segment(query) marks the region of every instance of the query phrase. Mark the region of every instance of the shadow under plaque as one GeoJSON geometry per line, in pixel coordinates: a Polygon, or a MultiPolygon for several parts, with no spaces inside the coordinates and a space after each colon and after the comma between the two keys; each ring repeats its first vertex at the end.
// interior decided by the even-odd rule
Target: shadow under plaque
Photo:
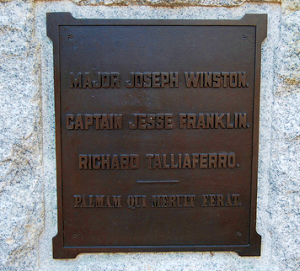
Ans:
{"type": "Polygon", "coordinates": [[[258,153],[261,43],[266,36],[267,14],[246,14],[241,20],[122,20],[76,19],[69,13],[47,13],[47,30],[54,46],[54,77],[57,169],[58,233],[53,239],[53,258],[74,258],[80,253],[103,252],[202,251],[234,251],[243,256],[259,256],[261,238],[256,232],[256,209],[258,153]]]}

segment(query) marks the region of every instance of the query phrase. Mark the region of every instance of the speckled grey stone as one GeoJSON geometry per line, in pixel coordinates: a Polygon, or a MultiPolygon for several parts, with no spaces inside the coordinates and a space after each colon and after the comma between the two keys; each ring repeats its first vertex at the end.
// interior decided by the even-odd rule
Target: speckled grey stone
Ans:
{"type": "Polygon", "coordinates": [[[279,0],[174,0],[170,1],[162,0],[72,0],[72,2],[76,4],[85,6],[90,5],[95,6],[102,5],[109,6],[113,6],[120,5],[118,6],[139,5],[145,5],[159,7],[170,7],[175,8],[173,7],[192,6],[206,6],[219,7],[223,6],[226,7],[235,6],[239,6],[247,2],[282,2],[279,0]]]}
{"type": "Polygon", "coordinates": [[[300,182],[299,178],[300,160],[299,150],[300,140],[299,112],[300,44],[300,1],[285,0],[280,3],[273,1],[251,3],[241,0],[192,0],[178,1],[154,0],[150,1],[94,0],[49,1],[28,1],[12,0],[0,2],[0,18],[1,112],[2,129],[0,135],[1,148],[0,153],[0,204],[0,270],[152,270],[273,270],[300,270],[300,182]],[[54,110],[52,41],[46,36],[46,12],[71,12],[75,18],[128,18],[167,19],[240,19],[246,13],[268,13],[268,36],[262,46],[259,171],[258,185],[257,230],[262,237],[262,257],[240,257],[235,253],[228,252],[184,253],[81,254],[75,260],[52,260],[52,237],[56,235],[57,229],[54,110]]]}
{"type": "Polygon", "coordinates": [[[0,142],[1,146],[0,157],[0,203],[0,270],[11,270],[32,269],[37,266],[38,258],[38,242],[39,236],[43,229],[44,221],[43,201],[44,203],[42,168],[42,131],[40,77],[41,72],[39,62],[39,49],[35,39],[34,19],[34,7],[32,2],[15,1],[7,3],[1,3],[0,16],[0,29],[1,37],[0,41],[1,93],[0,105],[1,111],[1,123],[0,142]]]}

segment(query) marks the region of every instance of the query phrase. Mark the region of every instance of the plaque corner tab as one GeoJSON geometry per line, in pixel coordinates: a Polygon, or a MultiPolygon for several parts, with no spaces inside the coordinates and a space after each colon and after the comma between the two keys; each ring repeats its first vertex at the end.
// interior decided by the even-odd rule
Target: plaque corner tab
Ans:
{"type": "Polygon", "coordinates": [[[70,12],[48,12],[50,13],[46,13],[46,18],[47,32],[47,36],[53,41],[55,41],[57,37],[58,29],[59,25],[66,24],[64,23],[69,23],[73,20],[75,20],[75,19],[70,12]]]}
{"type": "Polygon", "coordinates": [[[59,233],[57,235],[52,238],[53,249],[52,251],[53,255],[53,259],[75,259],[79,253],[79,252],[76,251],[76,249],[69,248],[65,248],[63,245],[63,235],[59,233]]]}
{"type": "Polygon", "coordinates": [[[53,251],[52,249],[53,257],[53,259],[60,259],[64,257],[62,257],[63,243],[63,236],[59,233],[52,238],[53,251]]]}
{"type": "Polygon", "coordinates": [[[253,235],[250,240],[250,244],[248,246],[236,251],[237,252],[239,256],[244,257],[261,256],[261,236],[255,231],[253,235]]]}
{"type": "Polygon", "coordinates": [[[267,36],[268,17],[268,15],[266,14],[258,14],[260,15],[259,20],[257,25],[258,35],[259,41],[262,42],[267,36]]]}
{"type": "Polygon", "coordinates": [[[46,15],[47,23],[51,21],[63,21],[67,19],[74,19],[74,18],[70,12],[47,12],[46,15]]]}
{"type": "Polygon", "coordinates": [[[242,22],[248,25],[252,25],[256,27],[257,31],[257,35],[258,41],[260,44],[267,36],[267,30],[268,18],[268,14],[259,14],[247,13],[241,18],[241,22],[242,22]]]}
{"type": "Polygon", "coordinates": [[[262,13],[246,13],[241,19],[241,20],[246,21],[253,24],[254,25],[258,25],[256,24],[261,23],[266,24],[268,19],[268,14],[262,13]]]}

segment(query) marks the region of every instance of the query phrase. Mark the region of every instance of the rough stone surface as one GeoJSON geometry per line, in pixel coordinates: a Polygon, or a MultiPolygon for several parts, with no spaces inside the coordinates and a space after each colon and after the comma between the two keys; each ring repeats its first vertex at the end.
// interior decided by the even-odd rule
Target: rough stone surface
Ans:
{"type": "Polygon", "coordinates": [[[173,7],[190,6],[208,6],[219,7],[223,6],[226,7],[235,6],[239,6],[247,2],[282,2],[279,0],[71,0],[74,4],[86,6],[88,5],[95,6],[103,5],[108,6],[113,6],[120,5],[118,6],[139,5],[145,5],[157,7],[170,7],[175,8],[173,7]]]}
{"type": "Polygon", "coordinates": [[[279,95],[284,95],[296,92],[299,92],[300,88],[300,26],[299,22],[300,14],[300,1],[288,1],[283,4],[285,8],[282,15],[281,32],[281,37],[279,45],[277,50],[278,54],[278,59],[277,57],[278,65],[277,70],[281,83],[278,88],[276,92],[279,95]]]}
{"type": "MultiPolygon", "coordinates": [[[[227,7],[234,6],[239,6],[243,4],[248,2],[252,2],[256,3],[259,2],[280,3],[283,1],[289,1],[291,5],[295,6],[299,6],[299,2],[292,0],[69,0],[78,5],[85,6],[97,6],[101,5],[110,6],[118,6],[139,5],[143,5],[165,7],[172,7],[170,8],[181,6],[216,6],[218,7],[223,6],[227,7]]],[[[0,0],[0,2],[5,3],[10,2],[16,0],[0,0]]],[[[36,2],[39,1],[52,1],[50,0],[31,0],[36,2]]],[[[62,1],[60,0],[52,0],[55,1],[62,1]]]]}
{"type": "Polygon", "coordinates": [[[39,236],[43,229],[44,216],[43,207],[44,198],[43,194],[42,161],[42,132],[40,78],[39,49],[35,41],[34,10],[33,2],[14,1],[0,4],[0,31],[1,35],[0,44],[0,77],[1,85],[0,90],[1,94],[0,105],[1,110],[0,157],[0,241],[1,252],[0,257],[0,270],[19,270],[23,268],[32,269],[36,267],[38,262],[38,242],[39,236]]]}
{"type": "Polygon", "coordinates": [[[1,115],[2,127],[0,135],[0,202],[0,270],[164,270],[300,270],[300,197],[299,193],[300,145],[299,107],[300,101],[300,1],[287,0],[280,1],[257,1],[247,2],[243,0],[186,0],[182,1],[152,0],[131,1],[127,0],[94,0],[40,1],[2,0],[0,12],[0,67],[1,115]],[[262,257],[241,258],[236,253],[170,253],[94,254],[79,255],[75,260],[52,260],[52,237],[57,233],[54,110],[52,43],[46,35],[46,12],[71,12],[75,18],[133,18],[162,19],[239,19],[246,13],[268,13],[268,36],[262,46],[260,138],[257,221],[257,231],[262,237],[262,257]]]}

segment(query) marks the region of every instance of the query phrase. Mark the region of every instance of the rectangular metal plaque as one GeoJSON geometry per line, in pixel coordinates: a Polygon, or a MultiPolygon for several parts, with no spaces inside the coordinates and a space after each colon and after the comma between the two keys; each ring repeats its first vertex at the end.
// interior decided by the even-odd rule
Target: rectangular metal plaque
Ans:
{"type": "Polygon", "coordinates": [[[260,237],[256,232],[256,212],[260,79],[261,44],[266,35],[267,16],[247,14],[240,20],[120,20],[74,19],[70,13],[48,13],[47,18],[47,30],[54,47],[55,109],[57,168],[58,234],[53,239],[53,258],[74,258],[80,253],[95,252],[180,251],[236,251],[239,255],[248,256],[260,255],[260,237]]]}

